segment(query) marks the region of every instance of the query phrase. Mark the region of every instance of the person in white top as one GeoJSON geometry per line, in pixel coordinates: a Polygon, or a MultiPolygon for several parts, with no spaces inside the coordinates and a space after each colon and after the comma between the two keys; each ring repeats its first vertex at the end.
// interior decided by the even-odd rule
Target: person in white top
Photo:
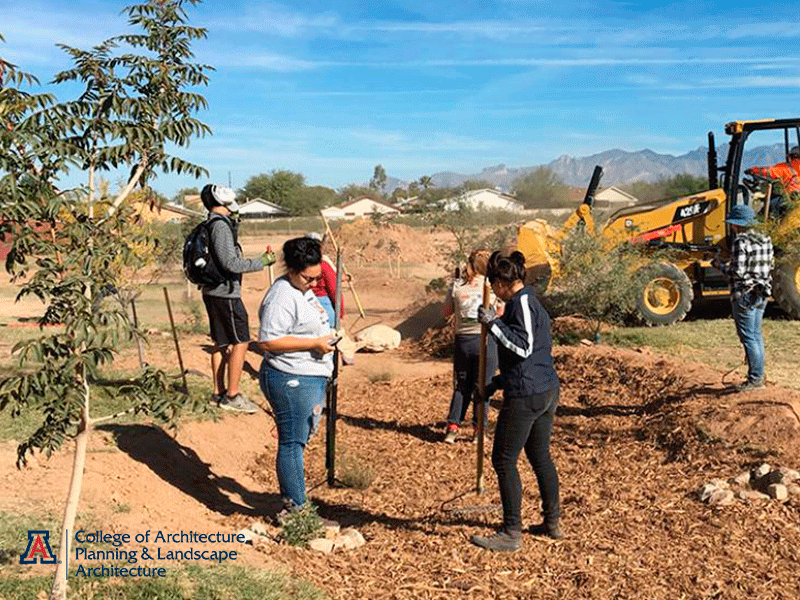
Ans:
{"type": "MultiPolygon", "coordinates": [[[[478,308],[482,304],[485,275],[490,253],[485,250],[475,250],[470,254],[463,279],[453,281],[444,306],[445,318],[454,315],[455,323],[454,358],[454,388],[449,410],[445,439],[445,443],[454,443],[478,385],[479,375],[479,360],[481,336],[481,325],[477,318],[478,308]]],[[[489,337],[487,341],[487,371],[484,386],[488,384],[497,367],[497,348],[494,339],[489,337]]],[[[473,407],[473,428],[477,423],[477,402],[473,407]]],[[[490,299],[491,305],[498,310],[496,297],[492,293],[490,299]]],[[[489,398],[486,398],[483,409],[487,411],[489,398]]]]}
{"type": "Polygon", "coordinates": [[[311,289],[322,276],[321,266],[322,256],[319,241],[304,237],[289,240],[282,246],[287,273],[275,281],[265,295],[259,310],[260,321],[259,346],[264,354],[259,376],[260,386],[273,411],[278,431],[277,473],[281,496],[287,509],[293,510],[303,506],[306,501],[304,471],[304,449],[310,437],[317,429],[322,413],[327,384],[333,369],[334,334],[326,312],[311,289]]]}

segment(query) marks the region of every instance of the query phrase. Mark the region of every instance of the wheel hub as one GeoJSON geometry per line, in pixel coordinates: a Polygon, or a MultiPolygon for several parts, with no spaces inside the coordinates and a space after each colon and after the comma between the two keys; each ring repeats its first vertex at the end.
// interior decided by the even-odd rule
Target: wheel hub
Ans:
{"type": "Polygon", "coordinates": [[[661,277],[652,280],[645,288],[644,299],[646,305],[648,309],[657,314],[664,315],[668,314],[678,307],[680,300],[680,290],[676,282],[671,279],[665,277],[661,277]]]}

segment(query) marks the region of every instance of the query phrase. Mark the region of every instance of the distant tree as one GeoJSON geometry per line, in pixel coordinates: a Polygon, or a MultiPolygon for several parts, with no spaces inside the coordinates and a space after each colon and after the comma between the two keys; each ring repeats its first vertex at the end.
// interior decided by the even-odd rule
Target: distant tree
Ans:
{"type": "Polygon", "coordinates": [[[620,187],[640,200],[645,202],[691,195],[707,189],[708,183],[707,178],[684,173],[668,177],[662,176],[653,182],[639,181],[620,187]]]}
{"type": "Polygon", "coordinates": [[[420,184],[416,181],[409,183],[408,190],[408,197],[414,197],[419,195],[419,190],[420,184]]]}
{"type": "Polygon", "coordinates": [[[283,206],[289,210],[292,214],[299,215],[316,215],[319,210],[336,203],[338,197],[336,191],[330,188],[322,186],[302,186],[290,192],[283,206]]]}
{"type": "Polygon", "coordinates": [[[386,171],[382,165],[379,164],[374,167],[374,173],[372,179],[370,180],[369,187],[376,190],[380,191],[382,195],[385,193],[385,189],[387,178],[386,171]]]}
{"type": "Polygon", "coordinates": [[[249,200],[255,198],[261,198],[289,209],[290,197],[305,185],[305,177],[301,174],[286,170],[273,170],[270,174],[262,173],[249,178],[237,196],[243,200],[249,200]]]}
{"type": "Polygon", "coordinates": [[[570,206],[569,189],[560,176],[548,167],[541,166],[528,173],[512,181],[512,191],[520,202],[527,208],[570,206]]]}
{"type": "Polygon", "coordinates": [[[407,191],[401,187],[396,187],[393,191],[390,197],[391,202],[395,204],[402,199],[410,197],[407,191]]]}
{"type": "Polygon", "coordinates": [[[424,175],[419,178],[419,184],[426,192],[430,188],[434,186],[431,176],[424,175]]]}
{"type": "Polygon", "coordinates": [[[368,197],[375,200],[382,200],[382,195],[378,190],[371,188],[351,183],[339,190],[339,202],[346,202],[350,200],[364,197],[368,197]]]}
{"type": "Polygon", "coordinates": [[[184,204],[184,197],[188,195],[200,195],[200,190],[196,187],[191,187],[187,188],[184,188],[178,191],[172,198],[172,203],[183,206],[184,204]]]}

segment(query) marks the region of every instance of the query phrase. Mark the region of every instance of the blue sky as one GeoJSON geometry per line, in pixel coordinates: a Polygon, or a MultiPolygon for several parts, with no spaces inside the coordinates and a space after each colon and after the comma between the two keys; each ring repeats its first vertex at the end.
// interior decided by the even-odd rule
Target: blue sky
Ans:
{"type": "MultiPolygon", "coordinates": [[[[242,186],[250,175],[285,168],[305,174],[307,183],[335,187],[368,180],[375,164],[381,163],[389,174],[409,180],[440,171],[471,173],[500,162],[515,167],[546,163],[562,155],[583,156],[614,148],[681,154],[704,144],[709,129],[722,136],[722,123],[738,119],[800,116],[800,32],[798,3],[720,2],[530,2],[523,0],[432,2],[406,0],[382,2],[307,0],[284,2],[209,1],[189,9],[192,24],[209,28],[208,39],[194,45],[198,61],[215,67],[209,87],[202,89],[210,108],[198,116],[213,129],[213,136],[196,141],[181,155],[208,168],[212,181],[242,186]]],[[[4,0],[0,7],[0,31],[6,39],[0,55],[47,81],[68,63],[55,42],[86,48],[128,28],[120,12],[127,2],[90,0],[4,0]]],[[[153,186],[169,197],[180,188],[204,183],[186,177],[160,176],[153,186]]],[[[55,92],[65,100],[73,91],[63,86],[55,92]]]]}

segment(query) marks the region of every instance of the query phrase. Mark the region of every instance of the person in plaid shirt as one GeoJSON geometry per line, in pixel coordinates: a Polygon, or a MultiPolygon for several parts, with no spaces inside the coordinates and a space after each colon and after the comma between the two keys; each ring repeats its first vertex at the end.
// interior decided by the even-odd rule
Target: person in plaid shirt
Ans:
{"type": "Polygon", "coordinates": [[[756,222],[755,214],[751,206],[739,204],[732,207],[726,220],[730,224],[735,235],[731,248],[730,260],[726,261],[716,259],[711,263],[731,279],[732,295],[731,299],[733,316],[739,338],[744,348],[748,365],[748,380],[738,387],[738,391],[747,391],[763,387],[765,382],[764,367],[764,346],[762,330],[762,321],[768,298],[771,294],[771,276],[773,264],[773,247],[771,238],[751,228],[756,222]]]}

